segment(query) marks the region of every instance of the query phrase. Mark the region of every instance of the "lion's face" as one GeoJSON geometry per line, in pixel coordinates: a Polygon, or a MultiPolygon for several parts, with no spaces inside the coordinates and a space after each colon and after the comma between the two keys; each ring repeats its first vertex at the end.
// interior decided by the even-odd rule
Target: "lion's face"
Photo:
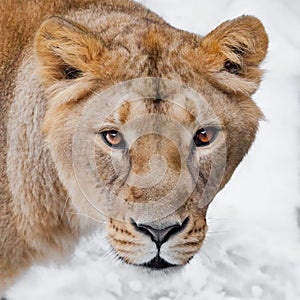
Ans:
{"type": "MultiPolygon", "coordinates": [[[[216,61],[209,65],[212,54],[208,41],[204,39],[200,48],[195,43],[195,36],[190,35],[190,46],[187,46],[187,34],[182,42],[184,49],[180,64],[173,52],[163,48],[157,42],[162,33],[157,30],[144,35],[144,47],[137,53],[128,57],[128,71],[126,76],[114,65],[120,62],[121,54],[108,55],[97,39],[71,23],[56,18],[45,22],[37,37],[37,50],[41,76],[49,101],[44,123],[44,133],[60,178],[68,192],[73,206],[80,217],[83,228],[103,222],[111,245],[118,258],[130,264],[156,269],[185,265],[199,250],[204,240],[207,229],[206,214],[209,203],[230,178],[234,170],[248,150],[255,136],[261,113],[249,96],[259,78],[251,80],[246,77],[260,76],[253,59],[247,71],[235,62],[229,66],[225,51],[215,56],[216,61]],[[83,62],[73,65],[74,55],[67,59],[69,49],[64,51],[64,39],[59,38],[64,27],[72,41],[80,37],[80,43],[74,51],[82,47],[88,52],[83,62]],[[103,54],[108,62],[105,71],[95,68],[95,62],[100,63],[103,54]],[[146,49],[151,54],[150,61],[158,60],[155,66],[144,58],[146,49]],[[154,68],[162,70],[152,76],[145,76],[154,68]],[[154,48],[162,54],[153,59],[154,48]],[[114,77],[112,81],[108,79],[109,67],[114,77]],[[87,44],[82,46],[83,36],[88,39],[87,44]],[[238,66],[244,72],[242,77],[237,70],[238,66]],[[222,66],[217,66],[218,59],[222,61],[222,66]],[[53,46],[56,37],[59,46],[53,46]],[[58,51],[50,60],[53,51],[58,51]],[[219,68],[219,74],[213,69],[219,68]],[[91,54],[96,49],[98,53],[91,54]],[[203,64],[208,68],[203,70],[203,64]]],[[[174,44],[179,48],[178,33],[173,29],[167,29],[174,35],[174,44]]],[[[141,47],[140,36],[133,48],[141,47]]],[[[233,54],[228,58],[237,59],[241,52],[233,54]]],[[[249,23],[258,21],[246,18],[249,23]]],[[[256,66],[262,59],[257,58],[256,66]]]]}
{"type": "Polygon", "coordinates": [[[204,103],[198,103],[188,95],[184,95],[184,89],[176,91],[169,91],[169,82],[164,80],[156,84],[154,79],[136,80],[130,83],[136,97],[130,98],[121,104],[98,128],[94,141],[94,168],[99,176],[94,184],[101,182],[100,189],[95,190],[95,195],[101,195],[102,186],[108,187],[104,206],[100,205],[106,216],[109,239],[118,257],[131,264],[142,265],[153,268],[163,268],[187,263],[199,249],[205,236],[206,228],[205,217],[207,206],[219,187],[221,176],[212,178],[212,170],[217,173],[217,165],[221,174],[226,163],[225,155],[226,150],[222,127],[217,118],[212,115],[204,103]],[[159,88],[160,99],[153,98],[159,88]],[[213,164],[212,160],[218,160],[218,164],[213,164]],[[149,97],[144,97],[147,90],[149,97]],[[208,186],[213,189],[208,192],[208,186]],[[138,85],[139,91],[134,85],[138,85]]]}

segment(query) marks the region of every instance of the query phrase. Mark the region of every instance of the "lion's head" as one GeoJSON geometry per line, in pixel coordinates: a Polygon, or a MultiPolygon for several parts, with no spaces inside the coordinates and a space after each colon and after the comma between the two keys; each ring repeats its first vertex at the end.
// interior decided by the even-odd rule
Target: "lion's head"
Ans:
{"type": "Polygon", "coordinates": [[[87,20],[81,12],[68,16],[76,22],[54,16],[43,23],[36,36],[36,51],[39,75],[48,103],[43,129],[49,149],[61,180],[69,194],[73,207],[81,217],[82,228],[92,223],[92,219],[104,222],[110,243],[118,257],[129,264],[158,269],[185,265],[199,250],[204,240],[207,229],[206,216],[208,205],[227,182],[253,142],[262,114],[250,97],[256,91],[261,79],[259,65],[266,55],[268,40],[262,24],[254,17],[244,16],[222,24],[204,38],[175,29],[160,21],[138,20],[118,14],[116,27],[112,29],[110,17],[97,22],[97,16],[92,13],[87,20]]]}

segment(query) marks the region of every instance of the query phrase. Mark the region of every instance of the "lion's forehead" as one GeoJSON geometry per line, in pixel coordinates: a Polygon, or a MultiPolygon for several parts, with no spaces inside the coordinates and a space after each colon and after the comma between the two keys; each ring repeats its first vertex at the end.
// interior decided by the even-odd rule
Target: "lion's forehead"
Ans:
{"type": "Polygon", "coordinates": [[[107,116],[106,121],[117,124],[120,126],[125,126],[134,121],[137,122],[140,120],[140,126],[150,126],[157,127],[157,130],[164,130],[168,127],[172,128],[171,124],[175,127],[175,123],[192,132],[199,126],[205,126],[221,122],[220,116],[217,116],[208,101],[200,94],[196,96],[192,97],[183,91],[179,91],[176,93],[154,95],[149,97],[150,93],[148,92],[149,95],[141,95],[133,99],[125,99],[118,104],[111,114],[107,116]]]}
{"type": "Polygon", "coordinates": [[[196,107],[195,103],[186,97],[179,103],[172,102],[172,99],[144,99],[140,101],[126,102],[122,104],[118,111],[119,122],[123,125],[139,116],[143,116],[152,115],[158,119],[161,117],[162,119],[166,119],[170,118],[179,123],[187,126],[187,127],[193,124],[198,115],[197,107],[196,107]]]}

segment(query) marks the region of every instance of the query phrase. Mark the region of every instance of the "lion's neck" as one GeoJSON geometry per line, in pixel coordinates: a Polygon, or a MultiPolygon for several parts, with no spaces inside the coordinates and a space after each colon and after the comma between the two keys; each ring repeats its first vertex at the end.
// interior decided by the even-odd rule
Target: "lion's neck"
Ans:
{"type": "Polygon", "coordinates": [[[16,216],[18,231],[27,240],[41,253],[45,252],[49,253],[51,249],[55,252],[63,252],[69,248],[78,234],[78,221],[69,202],[68,196],[58,177],[50,154],[45,145],[41,130],[41,126],[46,106],[46,102],[42,95],[39,84],[34,73],[34,63],[31,58],[27,58],[18,75],[15,96],[9,113],[8,130],[8,147],[7,160],[8,166],[7,173],[9,181],[9,185],[12,195],[12,201],[13,213],[16,216]]]}

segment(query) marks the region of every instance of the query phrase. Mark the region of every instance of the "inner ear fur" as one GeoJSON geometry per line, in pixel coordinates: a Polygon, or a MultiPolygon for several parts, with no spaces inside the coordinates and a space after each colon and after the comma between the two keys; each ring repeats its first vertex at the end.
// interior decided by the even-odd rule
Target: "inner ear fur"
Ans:
{"type": "Polygon", "coordinates": [[[105,49],[97,37],[88,29],[74,22],[59,17],[53,16],[43,22],[36,35],[35,42],[35,50],[38,60],[39,74],[44,85],[48,86],[59,80],[72,80],[83,76],[85,73],[92,72],[94,68],[98,68],[101,62],[101,58],[105,54],[105,49]]]}
{"type": "Polygon", "coordinates": [[[203,72],[206,72],[210,81],[227,91],[236,93],[251,94],[255,92],[261,80],[262,72],[259,68],[259,64],[262,62],[266,55],[268,46],[268,38],[263,25],[258,19],[252,16],[242,16],[233,20],[224,22],[202,39],[200,47],[201,61],[201,68],[203,72]]]}

